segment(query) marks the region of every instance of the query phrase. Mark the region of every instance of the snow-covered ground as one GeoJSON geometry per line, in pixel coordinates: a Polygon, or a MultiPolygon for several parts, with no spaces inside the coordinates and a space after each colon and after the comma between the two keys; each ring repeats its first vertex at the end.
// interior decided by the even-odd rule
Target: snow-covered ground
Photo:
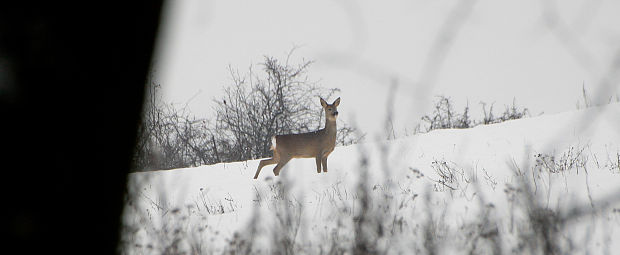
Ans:
{"type": "Polygon", "coordinates": [[[231,252],[271,254],[275,251],[315,254],[335,252],[352,254],[366,250],[382,253],[418,253],[433,250],[443,253],[543,253],[551,251],[563,253],[583,253],[587,251],[597,253],[620,251],[620,105],[620,103],[551,115],[545,115],[467,129],[438,130],[390,141],[371,141],[361,144],[336,148],[328,159],[328,173],[316,174],[314,159],[293,159],[282,171],[280,177],[274,177],[270,166],[263,168],[258,180],[252,179],[259,160],[211,165],[192,168],[133,173],[129,177],[130,194],[124,216],[124,252],[132,254],[156,254],[164,252],[213,253],[231,252]]]}

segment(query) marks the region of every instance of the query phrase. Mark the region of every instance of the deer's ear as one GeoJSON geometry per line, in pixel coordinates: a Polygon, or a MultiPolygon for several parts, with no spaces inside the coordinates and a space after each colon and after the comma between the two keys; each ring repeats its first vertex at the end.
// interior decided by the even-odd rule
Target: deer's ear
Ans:
{"type": "Polygon", "coordinates": [[[340,97],[338,98],[334,101],[332,105],[336,107],[339,105],[340,101],[340,97]]]}
{"type": "Polygon", "coordinates": [[[322,106],[323,107],[327,107],[327,102],[322,98],[320,98],[320,102],[322,106]]]}

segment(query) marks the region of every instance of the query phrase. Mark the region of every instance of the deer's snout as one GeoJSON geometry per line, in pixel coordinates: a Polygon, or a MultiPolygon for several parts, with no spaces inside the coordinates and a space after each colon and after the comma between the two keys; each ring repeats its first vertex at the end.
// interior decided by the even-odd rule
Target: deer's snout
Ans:
{"type": "Polygon", "coordinates": [[[338,112],[336,110],[334,113],[333,111],[333,116],[338,116],[338,112]]]}

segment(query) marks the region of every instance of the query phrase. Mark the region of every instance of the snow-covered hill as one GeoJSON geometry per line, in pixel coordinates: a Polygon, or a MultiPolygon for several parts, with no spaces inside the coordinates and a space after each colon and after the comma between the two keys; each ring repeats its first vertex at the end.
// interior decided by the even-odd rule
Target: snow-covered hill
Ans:
{"type": "Polygon", "coordinates": [[[443,253],[492,253],[498,251],[505,253],[588,252],[620,251],[620,107],[617,103],[583,110],[541,116],[460,130],[438,130],[390,141],[377,141],[337,148],[328,158],[328,173],[316,174],[314,159],[293,159],[282,171],[280,177],[274,177],[270,166],[264,167],[258,180],[252,180],[259,160],[219,164],[192,168],[133,173],[129,178],[130,193],[124,216],[124,251],[128,253],[159,253],[167,249],[197,253],[250,252],[270,254],[276,250],[313,254],[335,252],[354,253],[366,250],[390,253],[416,253],[433,250],[443,253]]]}

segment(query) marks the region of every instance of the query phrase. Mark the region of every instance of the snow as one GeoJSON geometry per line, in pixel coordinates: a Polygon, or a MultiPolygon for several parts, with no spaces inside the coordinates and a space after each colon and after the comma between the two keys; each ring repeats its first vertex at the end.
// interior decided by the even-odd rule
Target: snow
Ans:
{"type": "Polygon", "coordinates": [[[270,166],[265,167],[257,180],[252,179],[259,160],[216,164],[190,168],[133,173],[129,177],[129,195],[123,222],[131,230],[124,233],[124,251],[129,254],[158,253],[180,239],[177,249],[194,252],[217,253],[239,249],[239,240],[253,240],[253,253],[269,253],[280,248],[275,240],[277,236],[290,237],[295,253],[326,253],[332,247],[351,247],[356,239],[354,222],[363,216],[385,227],[390,234],[378,234],[366,226],[361,230],[375,240],[377,249],[391,253],[417,253],[429,248],[422,237],[425,227],[432,226],[439,253],[492,253],[491,239],[480,238],[483,233],[497,231],[503,253],[522,252],[523,240],[518,238],[528,231],[524,226],[532,207],[548,210],[559,219],[565,216],[568,220],[560,225],[557,243],[562,251],[569,251],[601,253],[620,249],[620,237],[617,230],[620,225],[620,169],[618,165],[620,149],[620,103],[549,115],[544,115],[467,129],[437,130],[389,141],[381,140],[336,148],[328,159],[328,173],[317,174],[314,159],[293,159],[282,171],[279,177],[274,177],[270,166]],[[369,196],[367,215],[362,214],[364,188],[369,196]],[[441,170],[454,177],[443,185],[439,183],[441,170]],[[568,217],[571,212],[585,212],[583,216],[568,217]]]}

